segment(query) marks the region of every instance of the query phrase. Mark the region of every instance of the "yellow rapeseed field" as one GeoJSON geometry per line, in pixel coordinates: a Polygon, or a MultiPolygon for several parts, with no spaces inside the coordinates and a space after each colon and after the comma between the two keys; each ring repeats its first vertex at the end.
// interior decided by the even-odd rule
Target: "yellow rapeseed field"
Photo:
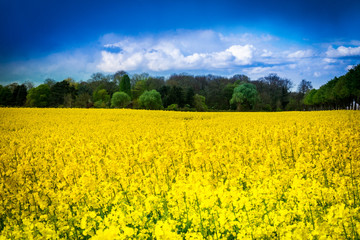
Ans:
{"type": "Polygon", "coordinates": [[[360,239],[360,111],[291,112],[277,113],[196,113],[111,109],[30,109],[0,108],[0,239],[224,239],[360,239]]]}

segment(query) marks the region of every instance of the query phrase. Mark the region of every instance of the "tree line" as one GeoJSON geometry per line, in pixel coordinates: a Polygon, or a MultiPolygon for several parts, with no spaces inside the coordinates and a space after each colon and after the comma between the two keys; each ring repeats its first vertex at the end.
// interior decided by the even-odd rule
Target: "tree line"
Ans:
{"type": "Polygon", "coordinates": [[[197,111],[224,111],[228,110],[247,111],[274,111],[309,110],[330,108],[335,109],[344,108],[354,102],[359,103],[359,68],[359,64],[342,77],[335,78],[317,90],[312,88],[311,82],[304,80],[300,82],[296,91],[291,91],[293,84],[289,79],[280,77],[276,74],[270,74],[257,80],[251,80],[248,76],[239,74],[229,77],[210,75],[173,74],[168,78],[151,76],[146,73],[130,75],[124,71],[119,71],[114,74],[107,75],[100,73],[93,73],[89,80],[77,82],[71,78],[58,82],[52,79],[46,79],[43,84],[36,87],[28,83],[19,85],[15,83],[5,86],[0,86],[0,106],[52,107],[103,108],[165,109],[170,110],[197,111]]]}
{"type": "Polygon", "coordinates": [[[351,69],[344,75],[339,77],[335,77],[322,86],[318,89],[313,89],[307,93],[304,99],[304,103],[308,106],[313,110],[323,110],[346,109],[355,109],[359,110],[360,98],[360,64],[351,69]]]}

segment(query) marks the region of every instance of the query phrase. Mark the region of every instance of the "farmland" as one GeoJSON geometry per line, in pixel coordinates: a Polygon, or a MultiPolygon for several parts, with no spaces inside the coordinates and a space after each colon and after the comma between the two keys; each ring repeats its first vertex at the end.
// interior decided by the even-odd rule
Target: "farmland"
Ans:
{"type": "Polygon", "coordinates": [[[286,112],[268,113],[204,113],[113,109],[52,109],[0,108],[0,239],[224,239],[360,239],[360,111],[286,112]]]}

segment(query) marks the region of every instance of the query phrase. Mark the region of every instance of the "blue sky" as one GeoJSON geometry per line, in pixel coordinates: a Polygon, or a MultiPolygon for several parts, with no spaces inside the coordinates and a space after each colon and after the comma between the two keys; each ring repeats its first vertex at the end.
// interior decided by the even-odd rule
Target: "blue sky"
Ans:
{"type": "Polygon", "coordinates": [[[30,81],[40,85],[47,77],[59,81],[72,76],[76,81],[87,80],[94,72],[112,73],[123,70],[133,73],[147,72],[153,75],[166,76],[173,73],[208,74],[208,73],[226,76],[237,74],[246,74],[253,80],[273,72],[292,80],[295,85],[303,79],[311,81],[316,88],[336,76],[344,75],[350,67],[360,63],[360,17],[358,13],[360,6],[360,1],[339,0],[295,0],[291,1],[247,0],[197,1],[193,0],[171,1],[120,0],[86,1],[0,0],[0,7],[3,11],[0,17],[0,84],[30,81]]]}

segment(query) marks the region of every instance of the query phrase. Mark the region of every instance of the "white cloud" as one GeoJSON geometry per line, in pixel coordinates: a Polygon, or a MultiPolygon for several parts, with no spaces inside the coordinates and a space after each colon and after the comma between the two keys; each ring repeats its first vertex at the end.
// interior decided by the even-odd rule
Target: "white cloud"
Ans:
{"type": "Polygon", "coordinates": [[[333,58],[342,57],[356,56],[360,56],[360,47],[347,47],[341,46],[336,49],[330,46],[326,52],[327,57],[333,58]]]}
{"type": "Polygon", "coordinates": [[[247,45],[243,46],[239,45],[234,45],[229,48],[225,51],[231,53],[231,55],[235,57],[235,63],[239,65],[246,65],[251,63],[254,47],[251,45],[247,45]]]}
{"type": "Polygon", "coordinates": [[[308,49],[309,50],[301,50],[288,54],[288,57],[291,58],[307,58],[312,56],[313,54],[312,50],[308,49]]]}
{"type": "Polygon", "coordinates": [[[335,59],[329,58],[325,58],[322,60],[326,63],[334,63],[337,61],[335,59]]]}
{"type": "Polygon", "coordinates": [[[254,75],[262,73],[267,72],[273,68],[269,67],[252,67],[254,68],[245,69],[245,72],[248,74],[254,75]]]}
{"type": "Polygon", "coordinates": [[[255,47],[250,44],[229,44],[230,42],[218,44],[219,40],[221,43],[221,35],[215,33],[211,31],[205,31],[203,32],[195,32],[190,41],[182,37],[166,36],[162,38],[155,39],[151,38],[142,39],[128,38],[118,42],[104,45],[106,49],[101,52],[102,57],[100,63],[96,66],[101,70],[107,72],[114,72],[118,70],[132,71],[133,70],[158,72],[172,70],[198,70],[209,69],[230,68],[234,66],[242,66],[251,64],[255,47]],[[198,38],[204,41],[204,45],[209,47],[212,51],[207,51],[201,47],[197,49],[199,42],[198,38]],[[113,48],[119,48],[119,52],[114,52],[110,50],[113,48]],[[207,36],[210,40],[206,41],[207,36]]]}
{"type": "Polygon", "coordinates": [[[346,66],[345,70],[349,71],[349,70],[354,68],[356,66],[354,65],[350,65],[346,66]]]}
{"type": "Polygon", "coordinates": [[[263,52],[261,55],[261,57],[266,57],[264,58],[269,57],[270,57],[274,54],[272,52],[266,49],[263,49],[262,53],[263,52]]]}
{"type": "Polygon", "coordinates": [[[321,75],[321,73],[319,72],[314,72],[313,76],[316,77],[320,77],[321,75]]]}
{"type": "Polygon", "coordinates": [[[338,58],[346,56],[360,56],[360,43],[354,42],[331,43],[329,48],[329,43],[318,44],[315,52],[314,45],[297,45],[270,35],[247,33],[242,34],[234,33],[222,33],[210,30],[177,30],[158,34],[132,37],[107,34],[100,39],[101,47],[85,47],[75,50],[55,53],[42,58],[13,62],[5,65],[0,63],[1,79],[14,82],[28,80],[42,82],[45,78],[50,77],[59,81],[70,76],[77,80],[87,80],[92,73],[99,72],[113,73],[119,70],[124,70],[130,73],[147,72],[151,74],[169,75],[169,73],[186,72],[197,74],[205,74],[209,73],[227,76],[235,74],[247,74],[252,79],[257,79],[271,73],[276,73],[281,76],[289,78],[296,83],[302,79],[313,80],[313,85],[316,87],[334,77],[344,74],[344,69],[359,62],[354,58],[338,58]],[[335,49],[331,46],[342,46],[335,49]]]}

